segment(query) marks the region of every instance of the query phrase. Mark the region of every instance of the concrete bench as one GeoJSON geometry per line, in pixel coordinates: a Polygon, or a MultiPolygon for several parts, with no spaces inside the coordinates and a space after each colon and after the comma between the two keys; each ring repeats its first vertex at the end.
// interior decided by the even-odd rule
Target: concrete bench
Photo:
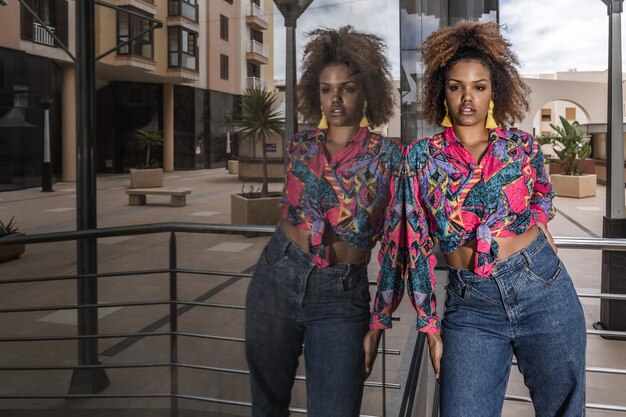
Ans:
{"type": "Polygon", "coordinates": [[[176,189],[154,188],[139,188],[135,189],[129,189],[125,192],[129,195],[129,205],[133,206],[136,205],[146,205],[146,195],[167,195],[171,197],[171,201],[170,205],[173,207],[184,207],[186,204],[186,195],[191,194],[191,190],[183,188],[176,189]]]}

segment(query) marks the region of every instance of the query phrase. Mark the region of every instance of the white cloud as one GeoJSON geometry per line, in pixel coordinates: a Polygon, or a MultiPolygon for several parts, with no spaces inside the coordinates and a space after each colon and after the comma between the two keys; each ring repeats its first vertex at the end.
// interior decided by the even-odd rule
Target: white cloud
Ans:
{"type": "MultiPolygon", "coordinates": [[[[608,63],[608,21],[607,8],[601,0],[500,0],[500,19],[504,36],[510,40],[520,60],[522,74],[551,73],[575,68],[580,71],[593,70],[606,70],[608,63]]],[[[304,34],[318,27],[336,28],[349,24],[358,30],[374,33],[386,40],[388,48],[387,52],[392,65],[392,74],[395,79],[400,76],[399,31],[399,0],[315,0],[299,19],[296,38],[298,72],[300,66],[306,41],[304,34]]],[[[285,30],[282,15],[275,7],[274,34],[276,55],[274,73],[276,79],[283,79],[285,72],[285,30]]],[[[626,31],[626,13],[622,17],[622,32],[626,31]]]]}
{"type": "MultiPolygon", "coordinates": [[[[347,25],[351,25],[357,30],[375,34],[383,38],[387,44],[387,55],[392,65],[392,77],[399,78],[399,2],[395,0],[315,0],[297,21],[296,44],[296,54],[298,73],[303,55],[303,48],[307,41],[305,34],[314,29],[322,27],[331,28],[337,28],[347,25]]],[[[279,11],[275,8],[274,22],[274,52],[276,56],[274,68],[274,78],[284,80],[285,68],[284,56],[286,47],[284,21],[279,11]]]]}
{"type": "Polygon", "coordinates": [[[552,73],[558,71],[566,71],[574,68],[580,71],[591,70],[606,70],[608,63],[608,21],[607,8],[601,0],[503,0],[500,4],[500,22],[504,27],[504,34],[511,42],[521,62],[521,70],[522,74],[552,73]]]}

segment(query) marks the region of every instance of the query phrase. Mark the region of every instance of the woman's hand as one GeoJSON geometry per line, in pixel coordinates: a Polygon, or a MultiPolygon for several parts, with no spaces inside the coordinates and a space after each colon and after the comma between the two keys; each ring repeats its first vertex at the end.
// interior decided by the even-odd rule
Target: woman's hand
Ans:
{"type": "Polygon", "coordinates": [[[538,227],[542,230],[550,245],[556,254],[557,252],[558,254],[558,249],[555,243],[551,234],[548,230],[547,226],[542,223],[537,222],[538,227]]]}
{"type": "Polygon", "coordinates": [[[377,354],[378,347],[383,330],[377,329],[370,329],[367,333],[364,339],[365,366],[365,380],[369,377],[372,371],[373,367],[377,354]]]}
{"type": "Polygon", "coordinates": [[[440,372],[440,364],[442,356],[443,350],[443,344],[442,339],[440,333],[428,333],[426,336],[428,341],[430,357],[434,371],[436,379],[439,380],[440,372]]]}

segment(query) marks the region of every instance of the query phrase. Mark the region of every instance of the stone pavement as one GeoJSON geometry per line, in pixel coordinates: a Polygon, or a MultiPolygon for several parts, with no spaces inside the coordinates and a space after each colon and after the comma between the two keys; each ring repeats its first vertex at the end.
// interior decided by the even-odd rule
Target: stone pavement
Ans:
{"type": "MultiPolygon", "coordinates": [[[[164,186],[192,188],[186,207],[169,207],[169,197],[150,196],[146,206],[129,206],[125,190],[129,184],[129,175],[100,175],[97,182],[98,228],[172,221],[230,224],[230,194],[241,190],[241,183],[223,169],[165,173],[164,186]]],[[[21,231],[29,234],[76,230],[75,183],[55,183],[53,193],[41,193],[38,188],[0,193],[0,220],[7,221],[14,216],[21,231]]],[[[268,237],[178,233],[179,267],[236,272],[251,271],[268,237]]],[[[0,400],[0,415],[36,416],[38,411],[52,415],[55,409],[61,415],[112,415],[111,410],[118,416],[127,415],[165,415],[170,399],[148,398],[144,399],[52,400],[0,400]]],[[[103,238],[98,241],[98,271],[103,272],[163,268],[168,266],[168,234],[103,238]]],[[[69,275],[75,273],[76,246],[74,242],[30,245],[19,260],[0,264],[0,280],[51,275],[69,275]]],[[[556,198],[557,217],[549,225],[554,236],[601,236],[605,188],[599,185],[597,197],[582,199],[556,198]]],[[[3,337],[35,335],[73,335],[76,331],[76,314],[71,310],[55,310],[0,315],[0,333],[3,337]]],[[[193,274],[179,274],[179,299],[243,305],[248,279],[234,276],[200,276],[193,274]]],[[[75,303],[76,284],[71,281],[0,285],[0,306],[9,307],[70,305],[75,303]]],[[[246,376],[183,368],[180,373],[179,391],[191,395],[249,401],[246,376]]],[[[106,302],[168,299],[168,274],[100,278],[99,283],[99,301],[106,302]]],[[[121,364],[129,362],[168,362],[169,340],[165,337],[103,339],[99,344],[100,360],[107,364],[121,364]]],[[[100,309],[100,333],[154,331],[167,331],[168,305],[100,309]]],[[[242,343],[192,338],[179,339],[180,362],[237,369],[245,369],[242,343]]],[[[243,337],[243,311],[189,306],[180,315],[179,330],[239,338],[243,337]]],[[[0,364],[74,364],[77,354],[75,341],[38,342],[36,349],[23,343],[0,343],[0,364]]],[[[387,348],[399,350],[400,355],[387,355],[387,382],[404,384],[416,339],[410,303],[404,301],[398,313],[401,318],[387,334],[387,348]]],[[[169,393],[169,368],[142,369],[112,369],[107,372],[111,383],[104,394],[131,392],[169,393]]],[[[0,376],[0,393],[66,393],[71,371],[5,372],[6,377],[0,376]]],[[[579,291],[600,291],[601,252],[562,249],[560,254],[579,291]]],[[[625,375],[588,374],[588,402],[626,406],[624,393],[625,375]]],[[[626,342],[605,340],[597,336],[589,336],[587,365],[626,369],[626,342]]],[[[249,408],[229,405],[209,405],[195,400],[179,400],[180,407],[191,416],[194,410],[216,413],[207,415],[249,415],[249,408]]],[[[381,415],[381,389],[367,387],[362,414],[381,415]]],[[[588,328],[599,319],[599,300],[582,299],[588,328]]],[[[505,406],[505,416],[533,416],[530,404],[509,402],[505,406]]],[[[528,395],[520,376],[514,368],[508,390],[510,395],[528,395]]],[[[395,415],[401,400],[401,390],[388,389],[387,415],[395,415]]],[[[297,380],[294,389],[294,407],[306,407],[304,383],[297,380]]],[[[622,416],[626,413],[590,411],[587,416],[622,416]]],[[[375,278],[378,269],[375,255],[368,271],[375,278]]],[[[380,359],[371,380],[381,381],[380,359]]],[[[439,273],[441,294],[446,279],[439,273]]],[[[279,190],[282,184],[271,184],[270,189],[279,190]]]]}

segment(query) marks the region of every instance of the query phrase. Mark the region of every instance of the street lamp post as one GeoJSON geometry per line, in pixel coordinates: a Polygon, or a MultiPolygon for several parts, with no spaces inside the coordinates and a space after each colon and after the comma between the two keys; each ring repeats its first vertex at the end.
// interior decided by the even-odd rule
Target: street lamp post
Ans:
{"type": "Polygon", "coordinates": [[[44,147],[42,171],[42,192],[52,192],[52,176],[50,152],[50,127],[49,112],[50,108],[54,102],[54,98],[49,96],[38,97],[38,99],[44,109],[44,147]]]}
{"type": "Polygon", "coordinates": [[[297,114],[295,108],[296,61],[295,57],[296,53],[295,37],[297,20],[300,16],[309,6],[314,0],[274,0],[274,2],[284,18],[286,30],[286,79],[285,102],[285,128],[283,140],[283,149],[285,164],[287,164],[288,157],[287,152],[287,143],[297,130],[297,114]]]}
{"type": "MultiPolygon", "coordinates": [[[[622,98],[621,14],[623,10],[623,0],[602,0],[607,7],[609,19],[609,56],[608,79],[607,138],[607,178],[606,213],[603,223],[603,237],[612,238],[626,238],[626,220],[624,214],[625,204],[624,181],[624,146],[622,98]]],[[[626,279],[623,275],[623,271],[626,266],[626,256],[623,252],[611,251],[603,251],[601,292],[606,293],[626,293],[626,279]]],[[[626,330],[626,303],[622,301],[610,300],[601,300],[601,307],[600,322],[593,327],[614,330],[626,330]]]]}

